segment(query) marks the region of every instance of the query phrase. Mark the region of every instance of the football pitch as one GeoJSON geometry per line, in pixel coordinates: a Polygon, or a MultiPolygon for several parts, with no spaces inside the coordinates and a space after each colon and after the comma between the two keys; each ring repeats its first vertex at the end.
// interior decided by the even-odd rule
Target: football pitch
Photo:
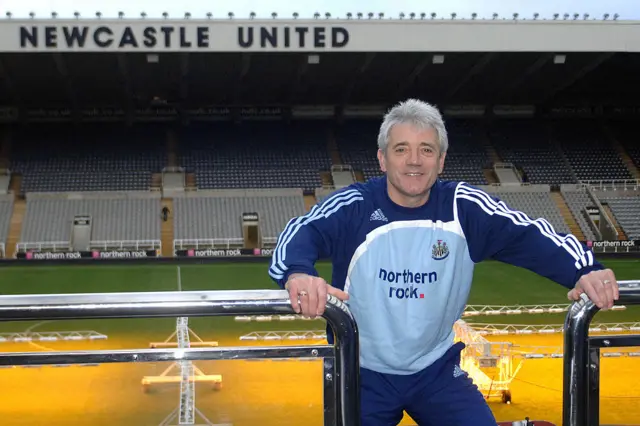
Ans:
{"type": "MultiPolygon", "coordinates": [[[[179,385],[166,385],[144,392],[140,382],[144,376],[158,375],[170,365],[166,363],[142,363],[87,366],[0,369],[0,411],[3,426],[43,424],[52,425],[158,425],[178,406],[179,385]]],[[[241,361],[195,362],[205,374],[222,374],[223,388],[215,391],[209,383],[196,384],[196,407],[214,424],[252,425],[322,425],[322,365],[316,361],[241,361]]],[[[28,294],[169,291],[178,291],[178,269],[175,263],[151,265],[95,265],[7,267],[0,269],[1,294],[28,294]]],[[[176,330],[176,322],[174,318],[148,319],[77,320],[14,322],[0,324],[0,332],[49,331],[93,331],[108,336],[106,340],[87,341],[0,343],[2,352],[23,351],[117,349],[148,348],[150,343],[164,341],[176,330]]],[[[491,401],[491,406],[499,421],[521,420],[526,416],[560,423],[562,392],[562,359],[526,360],[512,385],[513,403],[509,405],[491,401]]],[[[495,262],[477,265],[469,305],[492,305],[567,304],[565,289],[528,271],[495,262]]],[[[640,365],[640,358],[607,358],[602,360],[601,423],[640,424],[640,414],[636,408],[640,400],[633,378],[640,365]]],[[[179,267],[182,291],[210,290],[276,289],[267,274],[268,264],[252,263],[183,264],[179,267]]],[[[217,341],[220,346],[291,344],[285,341],[263,342],[240,340],[240,336],[257,331],[324,330],[323,320],[306,321],[238,322],[233,317],[189,318],[189,327],[205,341],[217,341]]],[[[465,317],[468,322],[484,322],[510,324],[563,324],[565,313],[556,314],[465,317]]],[[[636,260],[604,260],[620,280],[640,278],[640,262],[636,260]]],[[[500,336],[519,345],[562,346],[562,335],[500,336]]],[[[599,313],[593,322],[640,322],[640,307],[629,307],[625,310],[599,313]]],[[[331,265],[322,263],[318,265],[319,274],[330,281],[331,265]]],[[[294,344],[323,344],[321,340],[308,340],[294,344]]],[[[409,418],[402,424],[412,424],[409,418]]]]}

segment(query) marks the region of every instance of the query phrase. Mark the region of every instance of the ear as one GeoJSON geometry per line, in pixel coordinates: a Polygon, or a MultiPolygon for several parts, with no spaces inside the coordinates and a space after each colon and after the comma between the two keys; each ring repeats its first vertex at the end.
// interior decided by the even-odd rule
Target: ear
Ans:
{"type": "Polygon", "coordinates": [[[386,167],[385,158],[384,154],[382,150],[378,149],[377,156],[379,163],[381,171],[386,173],[386,167]]]}
{"type": "Polygon", "coordinates": [[[446,152],[440,156],[439,161],[438,169],[438,174],[440,174],[443,172],[444,164],[446,156],[446,152]]]}

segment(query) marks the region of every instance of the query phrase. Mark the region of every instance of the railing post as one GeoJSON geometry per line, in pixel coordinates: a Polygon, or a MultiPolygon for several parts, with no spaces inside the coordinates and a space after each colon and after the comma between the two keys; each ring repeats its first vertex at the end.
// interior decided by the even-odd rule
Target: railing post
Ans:
{"type": "Polygon", "coordinates": [[[599,426],[600,422],[599,421],[600,412],[599,407],[599,400],[600,394],[599,390],[600,386],[600,347],[589,348],[588,368],[589,369],[588,382],[587,404],[588,408],[588,426],[599,426]]]}
{"type": "MultiPolygon", "coordinates": [[[[43,365],[81,363],[154,362],[182,360],[240,359],[257,358],[305,357],[321,357],[331,360],[331,364],[324,363],[323,380],[326,402],[333,400],[333,407],[324,405],[327,416],[326,426],[360,426],[359,355],[359,337],[356,322],[345,304],[329,294],[323,317],[331,328],[335,337],[334,345],[295,347],[291,346],[273,347],[197,348],[170,350],[163,349],[54,352],[0,353],[0,365],[43,365]],[[338,420],[332,424],[331,418],[338,420]]],[[[176,317],[192,317],[246,315],[282,315],[295,314],[290,304],[288,292],[281,290],[244,290],[236,291],[147,292],[38,295],[10,295],[0,296],[0,322],[34,320],[176,317]]]]}
{"type": "MultiPolygon", "coordinates": [[[[570,308],[566,317],[564,330],[563,383],[563,426],[585,426],[597,423],[597,419],[590,419],[590,412],[599,412],[593,405],[599,405],[599,401],[589,400],[599,394],[599,379],[599,364],[594,366],[590,358],[589,325],[599,309],[584,293],[580,300],[574,303],[570,308]]],[[[620,296],[616,304],[627,305],[640,305],[640,280],[632,281],[619,281],[620,296]]]]}

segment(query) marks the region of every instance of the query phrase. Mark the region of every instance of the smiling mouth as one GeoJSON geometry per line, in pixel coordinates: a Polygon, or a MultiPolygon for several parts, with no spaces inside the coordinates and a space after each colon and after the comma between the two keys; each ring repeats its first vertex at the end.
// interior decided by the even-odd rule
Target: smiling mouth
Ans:
{"type": "Polygon", "coordinates": [[[421,176],[424,174],[422,173],[406,173],[407,176],[415,177],[417,176],[421,176]]]}

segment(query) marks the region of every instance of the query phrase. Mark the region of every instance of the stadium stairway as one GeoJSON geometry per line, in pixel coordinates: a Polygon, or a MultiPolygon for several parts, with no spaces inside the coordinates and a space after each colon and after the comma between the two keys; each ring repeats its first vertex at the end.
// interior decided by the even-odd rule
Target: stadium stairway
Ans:
{"type": "Polygon", "coordinates": [[[151,183],[151,190],[158,191],[162,190],[162,173],[154,173],[152,174],[151,183]]]}
{"type": "Polygon", "coordinates": [[[613,147],[616,151],[620,157],[622,161],[632,176],[636,179],[640,179],[640,172],[634,163],[632,159],[628,154],[625,149],[615,136],[613,132],[606,124],[601,124],[603,132],[607,137],[613,147]]]}
{"type": "Polygon", "coordinates": [[[323,187],[333,187],[334,185],[332,175],[330,171],[323,171],[319,173],[321,174],[320,175],[323,187]]]}
{"type": "Polygon", "coordinates": [[[167,133],[166,147],[167,151],[167,166],[172,167],[178,167],[177,150],[177,146],[178,142],[176,132],[170,129],[167,133]]]}
{"type": "Polygon", "coordinates": [[[494,170],[492,169],[484,168],[483,171],[484,176],[487,181],[488,184],[494,184],[499,183],[499,181],[494,170]]]}
{"type": "Polygon", "coordinates": [[[640,172],[629,155],[627,153],[623,146],[616,139],[612,139],[612,145],[617,152],[621,158],[624,164],[629,171],[632,176],[636,179],[640,179],[640,172]]]}
{"type": "Polygon", "coordinates": [[[342,165],[342,160],[339,149],[334,132],[330,129],[327,134],[327,148],[329,152],[331,159],[333,165],[342,165]]]}
{"type": "Polygon", "coordinates": [[[484,176],[488,184],[496,184],[500,182],[493,168],[493,164],[503,162],[502,158],[499,155],[495,147],[488,142],[488,138],[486,138],[487,142],[484,144],[485,150],[491,163],[491,168],[484,168],[483,171],[484,176]]]}
{"type": "Polygon", "coordinates": [[[186,173],[185,176],[185,190],[189,191],[193,191],[197,189],[197,186],[195,173],[186,173]]]}
{"type": "Polygon", "coordinates": [[[13,258],[16,250],[16,245],[19,241],[22,229],[22,225],[26,210],[26,200],[22,198],[16,198],[14,201],[12,215],[10,221],[9,229],[6,244],[6,249],[5,258],[13,258]]]}
{"type": "Polygon", "coordinates": [[[5,168],[9,168],[10,162],[10,158],[9,160],[11,149],[11,137],[8,131],[4,132],[4,133],[0,132],[0,167],[5,168]]]}
{"type": "Polygon", "coordinates": [[[620,240],[628,240],[628,238],[619,224],[614,214],[609,205],[603,203],[603,207],[606,212],[613,223],[617,232],[617,239],[620,240]]]}
{"type": "Polygon", "coordinates": [[[173,251],[174,231],[174,206],[173,199],[167,198],[163,198],[161,202],[163,208],[166,206],[169,210],[168,221],[161,221],[161,233],[162,255],[164,257],[173,257],[174,255],[173,251]]]}
{"type": "Polygon", "coordinates": [[[486,143],[485,146],[485,150],[492,164],[497,163],[503,162],[503,160],[501,159],[493,145],[486,143]]]}
{"type": "Polygon", "coordinates": [[[304,195],[305,212],[306,211],[310,211],[310,210],[317,202],[316,197],[313,195],[304,195]]]}
{"type": "Polygon", "coordinates": [[[566,201],[561,193],[556,191],[551,191],[551,197],[556,204],[565,222],[568,226],[571,234],[573,234],[580,241],[585,241],[586,238],[583,232],[572,213],[566,201]]]}

